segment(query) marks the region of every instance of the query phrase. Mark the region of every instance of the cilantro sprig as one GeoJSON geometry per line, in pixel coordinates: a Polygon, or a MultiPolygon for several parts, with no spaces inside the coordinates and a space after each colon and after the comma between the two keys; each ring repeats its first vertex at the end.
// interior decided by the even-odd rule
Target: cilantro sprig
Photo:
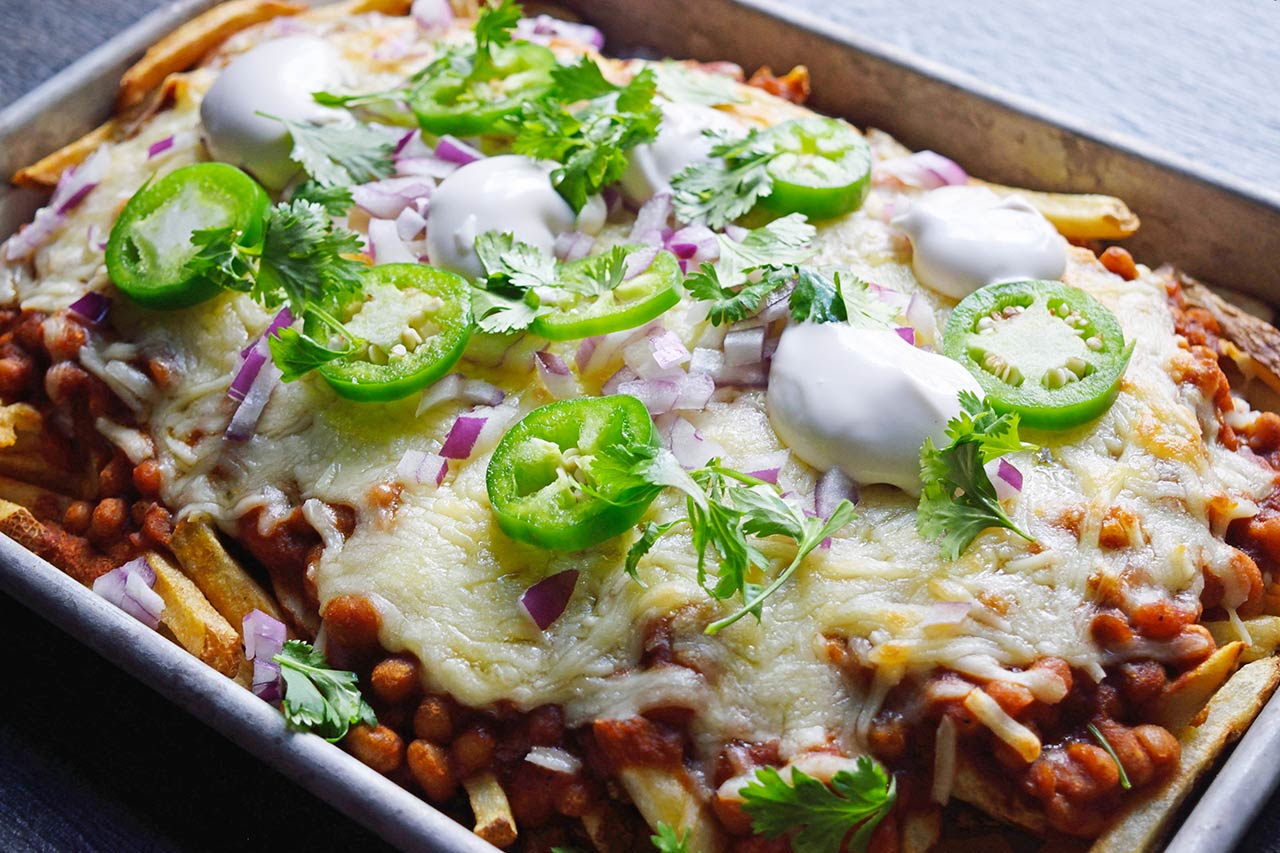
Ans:
{"type": "Polygon", "coordinates": [[[983,530],[992,527],[1006,528],[1029,541],[1035,541],[1014,523],[1002,509],[984,465],[1008,453],[1037,450],[1036,445],[1021,441],[1018,431],[1019,417],[1012,413],[998,413],[985,401],[968,390],[959,393],[962,412],[947,423],[946,433],[951,442],[942,447],[936,447],[931,437],[926,438],[920,452],[922,490],[917,515],[917,528],[923,538],[938,541],[944,558],[955,560],[983,530]]]}
{"type": "Polygon", "coordinates": [[[792,832],[790,843],[794,853],[827,853],[834,850],[847,850],[853,853],[864,853],[875,829],[891,810],[897,799],[896,782],[879,763],[867,756],[859,756],[853,770],[841,770],[834,774],[829,786],[793,767],[789,784],[773,766],[759,769],[754,780],[742,788],[743,810],[751,817],[753,831],[768,838],[777,838],[792,832]]]}
{"type": "Polygon", "coordinates": [[[650,522],[640,525],[640,536],[627,552],[625,570],[638,581],[638,563],[664,537],[680,526],[689,529],[697,556],[697,581],[711,597],[721,601],[739,597],[743,604],[729,615],[707,625],[706,633],[715,634],[749,614],[760,618],[764,601],[780,589],[816,547],[855,518],[853,503],[843,500],[826,520],[808,515],[797,502],[783,498],[776,486],[724,466],[715,458],[704,467],[686,473],[668,450],[660,448],[639,447],[606,447],[595,460],[593,471],[598,477],[606,473],[611,482],[625,484],[615,494],[616,501],[631,501],[644,492],[652,494],[668,486],[685,492],[685,517],[662,523],[650,522]],[[754,543],[754,537],[789,537],[797,548],[791,561],[769,578],[773,564],[754,543]],[[715,582],[709,585],[711,570],[715,573],[715,582]]]}
{"type": "Polygon", "coordinates": [[[291,158],[321,187],[336,187],[362,184],[390,176],[394,170],[393,158],[394,144],[389,136],[364,124],[323,124],[281,118],[264,113],[258,114],[282,123],[289,131],[292,141],[291,158]]]}
{"type": "Polygon", "coordinates": [[[693,103],[715,106],[741,103],[746,100],[737,81],[729,76],[695,69],[676,61],[669,60],[654,65],[658,92],[670,101],[684,103],[693,103]]]}
{"type": "Polygon", "coordinates": [[[689,831],[680,832],[664,822],[659,822],[656,827],[656,833],[649,838],[651,842],[659,853],[689,853],[688,845],[689,831]]]}
{"type": "Polygon", "coordinates": [[[644,69],[623,87],[607,82],[595,61],[585,56],[575,64],[557,66],[552,73],[554,84],[551,94],[523,105],[512,150],[536,159],[557,161],[560,165],[551,173],[552,183],[575,211],[581,211],[591,196],[620,179],[628,166],[627,150],[655,139],[663,113],[653,102],[657,84],[652,70],[644,69]]]}
{"type": "Polygon", "coordinates": [[[700,268],[686,277],[685,288],[693,297],[709,302],[708,317],[714,326],[742,321],[759,311],[765,298],[789,284],[796,276],[797,266],[813,256],[810,244],[817,230],[800,214],[790,214],[760,228],[750,230],[739,242],[719,234],[720,258],[715,264],[703,263],[700,268]]]}
{"type": "Polygon", "coordinates": [[[341,741],[352,724],[377,725],[373,709],[362,698],[355,673],[330,668],[323,653],[302,640],[289,640],[273,659],[279,666],[285,689],[281,707],[288,725],[295,730],[313,732],[333,742],[341,741]]]}
{"type": "Polygon", "coordinates": [[[713,228],[720,228],[744,216],[764,197],[772,191],[772,178],[768,172],[768,164],[781,153],[769,138],[767,130],[754,129],[742,137],[723,131],[707,131],[706,135],[713,141],[709,159],[692,164],[673,177],[674,207],[677,218],[685,223],[703,223],[713,228]]]}

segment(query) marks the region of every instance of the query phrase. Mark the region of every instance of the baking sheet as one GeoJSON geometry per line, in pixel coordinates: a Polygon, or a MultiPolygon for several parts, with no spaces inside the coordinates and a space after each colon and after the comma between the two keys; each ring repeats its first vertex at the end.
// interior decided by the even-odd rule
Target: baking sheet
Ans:
{"type": "MultiPolygon", "coordinates": [[[[779,70],[806,63],[814,75],[814,108],[885,129],[913,148],[932,148],[963,163],[977,177],[1041,189],[1107,193],[1123,197],[1144,219],[1141,233],[1124,243],[1142,260],[1171,261],[1200,277],[1274,301],[1280,290],[1280,195],[1192,165],[1136,141],[1101,133],[973,80],[770,0],[699,0],[699,15],[689,15],[684,0],[567,0],[564,4],[604,30],[612,50],[648,48],[669,56],[733,60],[750,69],[767,64],[779,70]]],[[[494,851],[460,825],[318,737],[288,732],[276,711],[14,543],[0,535],[0,588],[240,745],[395,844],[409,850],[494,851]]],[[[0,171],[8,175],[96,126],[109,116],[119,76],[152,42],[218,0],[179,0],[139,22],[0,113],[0,171]]],[[[1229,849],[1241,837],[1280,779],[1280,700],[1270,702],[1170,844],[1170,850],[1229,849]]],[[[39,194],[6,186],[0,190],[0,237],[27,221],[42,199],[39,194]]]]}

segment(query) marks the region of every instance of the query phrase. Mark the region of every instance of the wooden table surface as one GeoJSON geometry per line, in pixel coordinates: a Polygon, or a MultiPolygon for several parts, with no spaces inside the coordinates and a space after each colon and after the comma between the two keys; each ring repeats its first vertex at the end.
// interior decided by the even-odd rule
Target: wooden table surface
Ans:
{"type": "MultiPolygon", "coordinates": [[[[81,646],[7,598],[0,596],[0,646],[9,650],[0,716],[0,851],[260,850],[265,848],[379,850],[381,842],[81,646]]],[[[1016,4],[974,4],[951,0],[794,0],[849,26],[1110,129],[1140,137],[1188,158],[1266,185],[1280,188],[1280,3],[1275,0],[1153,0],[1127,4],[1104,0],[1023,0],[1016,4]]],[[[166,4],[161,0],[0,0],[0,106],[6,104],[148,12],[166,4]]],[[[1272,801],[1239,850],[1280,850],[1280,795],[1272,801]]]]}

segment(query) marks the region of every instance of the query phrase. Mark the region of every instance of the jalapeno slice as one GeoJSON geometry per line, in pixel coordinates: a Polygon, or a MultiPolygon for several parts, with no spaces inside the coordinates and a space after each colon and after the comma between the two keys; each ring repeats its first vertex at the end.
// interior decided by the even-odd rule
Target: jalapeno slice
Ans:
{"type": "MultiPolygon", "coordinates": [[[[564,300],[553,304],[556,309],[535,319],[530,328],[533,333],[550,340],[576,340],[637,327],[659,316],[679,302],[681,295],[679,262],[670,251],[658,251],[648,269],[632,278],[621,282],[614,288],[598,294],[584,294],[574,291],[573,280],[580,278],[595,259],[586,258],[564,265],[560,278],[569,285],[549,292],[542,304],[548,304],[547,298],[564,300]]],[[[629,246],[630,251],[644,251],[644,246],[629,246]]]]}
{"type": "Polygon", "coordinates": [[[658,491],[627,503],[616,503],[621,484],[593,472],[595,455],[606,446],[658,446],[658,432],[644,405],[633,396],[618,396],[564,400],[535,409],[510,429],[494,449],[486,473],[487,492],[499,527],[513,539],[550,550],[573,551],[588,548],[620,534],[637,525],[658,491]]]}
{"type": "Polygon", "coordinates": [[[995,409],[1018,413],[1026,426],[1045,429],[1064,429],[1091,420],[1106,411],[1114,400],[1133,349],[1133,342],[1126,343],[1121,327],[1112,312],[1082,290],[1054,281],[1021,281],[989,285],[970,294],[952,312],[944,333],[944,353],[965,366],[976,378],[995,409]]]}
{"type": "Polygon", "coordinates": [[[435,70],[414,88],[407,101],[421,128],[429,133],[468,136],[503,130],[504,120],[518,110],[523,102],[537,99],[550,90],[552,83],[551,70],[556,64],[555,54],[543,46],[526,43],[517,43],[493,50],[492,61],[486,61],[482,69],[477,69],[474,61],[445,64],[435,70]]]}
{"type": "Polygon", "coordinates": [[[771,193],[759,201],[760,208],[777,215],[800,213],[815,221],[833,218],[859,208],[870,191],[871,159],[868,143],[851,127],[841,120],[816,117],[787,121],[767,131],[767,138],[779,153],[766,166],[772,181],[771,193]]]}
{"type": "Polygon", "coordinates": [[[200,163],[181,168],[141,188],[126,204],[110,233],[105,255],[108,274],[119,289],[134,301],[151,308],[170,309],[190,306],[215,296],[221,288],[204,276],[191,274],[185,267],[198,250],[190,238],[193,231],[229,227],[241,232],[240,243],[251,246],[261,240],[270,200],[263,188],[243,171],[223,163],[200,163]]]}
{"type": "MultiPolygon", "coordinates": [[[[459,360],[473,330],[468,283],[454,273],[419,264],[389,264],[374,267],[365,272],[363,300],[349,307],[340,318],[348,331],[362,341],[359,351],[323,365],[317,369],[339,395],[359,401],[387,401],[402,398],[439,379],[459,360]]],[[[313,336],[325,334],[323,321],[309,316],[306,331],[313,336]]]]}

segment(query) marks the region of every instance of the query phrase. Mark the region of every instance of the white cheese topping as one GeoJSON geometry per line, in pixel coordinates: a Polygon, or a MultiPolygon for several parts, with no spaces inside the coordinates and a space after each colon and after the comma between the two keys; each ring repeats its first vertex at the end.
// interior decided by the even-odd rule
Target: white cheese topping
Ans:
{"type": "Polygon", "coordinates": [[[202,102],[201,117],[212,157],[244,168],[270,189],[281,190],[300,169],[290,158],[291,140],[286,125],[259,113],[290,120],[323,122],[343,118],[341,112],[319,106],[311,96],[316,91],[335,88],[344,82],[343,59],[334,46],[314,36],[291,36],[261,43],[232,61],[219,75],[202,102]]]}
{"type": "Polygon", "coordinates": [[[1018,197],[1002,198],[982,187],[959,186],[938,188],[917,198],[908,211],[892,220],[910,236],[914,252],[912,266],[920,282],[957,300],[986,285],[1002,281],[1061,278],[1066,265],[1066,243],[1049,222],[1025,200],[1018,197]]]}
{"type": "Polygon", "coordinates": [[[919,452],[926,436],[945,444],[945,423],[960,413],[958,394],[962,389],[980,393],[980,388],[969,372],[955,361],[910,345],[893,330],[856,328],[844,323],[790,325],[784,332],[772,362],[767,396],[769,418],[777,434],[799,459],[821,470],[838,468],[859,484],[888,483],[913,494],[919,494],[919,452]]]}
{"type": "Polygon", "coordinates": [[[474,238],[489,231],[508,232],[518,241],[530,244],[549,254],[558,235],[575,230],[596,234],[603,225],[606,211],[602,198],[594,196],[578,216],[552,186],[550,176],[553,165],[543,164],[519,155],[504,155],[478,160],[464,166],[447,177],[431,197],[427,220],[428,257],[433,264],[459,273],[469,278],[482,277],[484,271],[474,250],[474,238]]]}
{"type": "Polygon", "coordinates": [[[727,113],[702,104],[676,103],[663,101],[661,105],[663,116],[658,135],[653,142],[637,146],[629,154],[628,168],[621,180],[622,189],[630,199],[642,203],[658,193],[671,192],[671,179],[689,165],[709,159],[712,141],[704,134],[704,130],[723,130],[740,136],[743,132],[743,126],[727,113]]]}

